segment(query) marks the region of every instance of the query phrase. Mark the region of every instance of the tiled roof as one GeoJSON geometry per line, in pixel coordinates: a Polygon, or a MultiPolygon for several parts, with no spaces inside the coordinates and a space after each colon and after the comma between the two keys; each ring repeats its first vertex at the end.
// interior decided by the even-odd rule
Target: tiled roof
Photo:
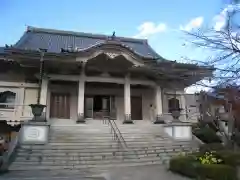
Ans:
{"type": "Polygon", "coordinates": [[[5,47],[0,47],[0,54],[3,54],[4,52],[5,47]]]}
{"type": "MultiPolygon", "coordinates": [[[[65,31],[49,29],[38,28],[32,27],[28,27],[27,31],[24,34],[20,39],[14,46],[16,48],[31,50],[37,50],[40,48],[49,50],[47,52],[60,53],[62,49],[67,49],[70,47],[74,49],[76,48],[81,50],[82,49],[87,49],[93,46],[97,46],[97,45],[105,43],[109,36],[96,34],[85,33],[79,32],[65,31]]],[[[148,58],[162,59],[148,44],[147,40],[143,39],[138,39],[122,37],[116,37],[115,39],[123,46],[128,48],[138,55],[148,58]]]]}

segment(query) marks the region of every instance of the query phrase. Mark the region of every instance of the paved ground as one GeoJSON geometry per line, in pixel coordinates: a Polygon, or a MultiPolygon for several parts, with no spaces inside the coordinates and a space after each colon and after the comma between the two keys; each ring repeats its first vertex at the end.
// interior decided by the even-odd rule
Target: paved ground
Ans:
{"type": "Polygon", "coordinates": [[[127,167],[111,168],[107,170],[102,170],[102,171],[91,169],[93,170],[75,171],[68,170],[62,171],[19,171],[21,172],[16,171],[5,174],[0,176],[0,180],[188,180],[188,179],[171,173],[167,171],[165,167],[158,165],[152,165],[150,166],[127,167]]]}

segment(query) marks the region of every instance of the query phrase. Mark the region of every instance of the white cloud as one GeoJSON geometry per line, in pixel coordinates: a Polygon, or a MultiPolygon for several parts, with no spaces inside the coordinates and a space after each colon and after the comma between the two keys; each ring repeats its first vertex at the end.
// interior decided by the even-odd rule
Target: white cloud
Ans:
{"type": "Polygon", "coordinates": [[[201,91],[211,91],[213,86],[214,88],[218,83],[219,82],[215,79],[212,79],[210,82],[208,78],[206,78],[202,80],[193,85],[186,88],[185,87],[185,92],[189,94],[192,94],[197,93],[201,91]]]}
{"type": "Polygon", "coordinates": [[[147,38],[152,35],[166,31],[167,28],[166,24],[162,23],[157,24],[153,22],[145,22],[142,24],[137,28],[139,32],[138,33],[138,34],[133,37],[137,38],[147,38]]]}
{"type": "Polygon", "coordinates": [[[201,27],[203,23],[204,19],[203,17],[197,17],[193,19],[188,23],[184,26],[181,25],[180,28],[180,30],[188,31],[192,31],[194,29],[201,27]]]}
{"type": "Polygon", "coordinates": [[[209,91],[210,89],[210,88],[202,86],[194,85],[191,86],[186,88],[185,91],[187,94],[191,94],[198,93],[201,91],[209,91]]]}
{"type": "Polygon", "coordinates": [[[213,18],[214,24],[214,29],[217,31],[219,31],[224,28],[227,22],[228,13],[233,12],[235,10],[240,9],[240,5],[239,4],[237,5],[229,5],[225,8],[217,15],[213,18]]]}

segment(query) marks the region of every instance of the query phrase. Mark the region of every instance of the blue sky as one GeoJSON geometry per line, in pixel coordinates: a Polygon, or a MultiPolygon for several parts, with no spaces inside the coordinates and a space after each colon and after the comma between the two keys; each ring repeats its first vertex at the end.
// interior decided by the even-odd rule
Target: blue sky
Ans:
{"type": "Polygon", "coordinates": [[[1,14],[0,19],[1,24],[0,31],[0,46],[7,44],[14,44],[20,37],[26,29],[27,25],[39,27],[77,31],[110,34],[115,30],[117,36],[123,36],[145,38],[149,38],[149,43],[159,54],[168,59],[175,60],[179,60],[183,57],[201,59],[205,58],[202,52],[193,48],[182,46],[187,38],[180,29],[182,29],[190,31],[203,26],[213,26],[217,23],[215,18],[225,6],[222,0],[159,0],[135,1],[123,0],[119,1],[105,0],[89,0],[85,1],[77,0],[43,0],[39,1],[27,0],[0,0],[0,10],[1,14]]]}
{"type": "Polygon", "coordinates": [[[202,17],[203,19],[202,25],[211,23],[215,15],[218,14],[223,6],[223,0],[164,0],[132,1],[123,0],[119,1],[103,0],[90,0],[86,1],[74,0],[43,0],[39,1],[25,0],[0,0],[0,10],[1,14],[0,19],[1,24],[0,33],[0,45],[11,44],[15,43],[20,37],[26,29],[27,25],[39,27],[88,32],[110,34],[115,31],[117,36],[127,36],[131,37],[139,34],[138,28],[142,23],[151,22],[156,26],[163,23],[166,26],[164,30],[148,35],[150,45],[160,54],[164,57],[170,59],[178,59],[182,56],[188,56],[187,48],[182,46],[184,38],[188,38],[179,30],[180,25],[184,26],[190,22],[194,18],[202,17]]]}

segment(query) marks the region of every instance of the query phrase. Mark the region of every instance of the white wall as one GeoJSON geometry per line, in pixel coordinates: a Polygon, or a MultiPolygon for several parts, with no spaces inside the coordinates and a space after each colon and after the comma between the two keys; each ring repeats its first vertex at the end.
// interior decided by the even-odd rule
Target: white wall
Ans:
{"type": "Polygon", "coordinates": [[[14,122],[10,123],[10,121],[18,121],[18,122],[22,121],[29,120],[32,118],[31,107],[30,109],[29,104],[36,103],[37,97],[37,87],[38,85],[34,83],[26,83],[23,81],[21,81],[21,76],[20,74],[18,78],[17,75],[16,75],[7,74],[6,76],[0,75],[0,79],[2,79],[2,81],[0,81],[0,92],[7,91],[11,91],[16,93],[16,96],[14,104],[14,109],[0,109],[0,120],[5,120],[12,125],[17,124],[17,122],[16,123],[14,122]],[[5,77],[8,76],[9,75],[9,77],[5,77]]]}
{"type": "Polygon", "coordinates": [[[37,103],[37,99],[38,89],[36,88],[25,88],[24,95],[24,101],[23,116],[32,116],[30,105],[29,107],[28,105],[37,103]]]}

